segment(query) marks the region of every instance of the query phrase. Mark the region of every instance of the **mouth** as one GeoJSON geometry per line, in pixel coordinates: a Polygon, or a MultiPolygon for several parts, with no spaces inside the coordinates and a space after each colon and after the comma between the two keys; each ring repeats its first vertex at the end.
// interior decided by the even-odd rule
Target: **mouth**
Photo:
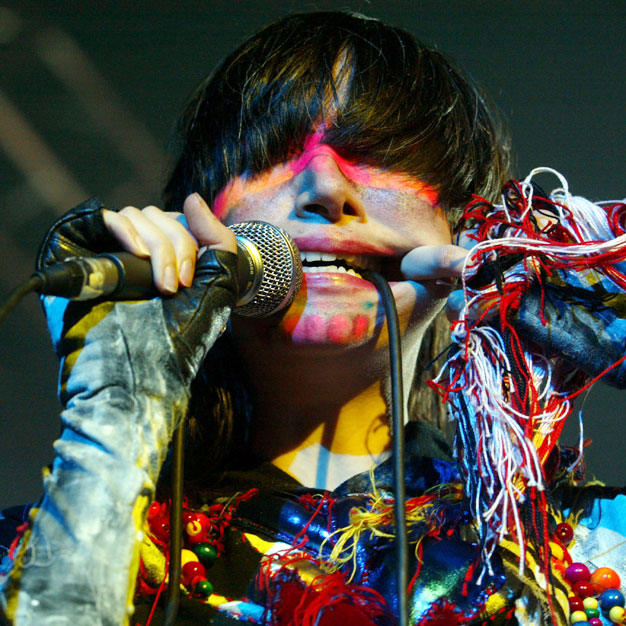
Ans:
{"type": "Polygon", "coordinates": [[[404,280],[400,271],[400,257],[380,257],[364,255],[339,254],[324,252],[306,251],[308,252],[300,252],[304,273],[331,273],[348,274],[363,279],[363,272],[372,271],[382,273],[388,281],[404,280]]]}

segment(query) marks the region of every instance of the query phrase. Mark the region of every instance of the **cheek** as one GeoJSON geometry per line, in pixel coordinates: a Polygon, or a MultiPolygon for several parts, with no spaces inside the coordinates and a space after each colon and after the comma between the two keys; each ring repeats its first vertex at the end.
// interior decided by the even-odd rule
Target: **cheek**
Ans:
{"type": "Polygon", "coordinates": [[[240,218],[236,213],[245,209],[246,205],[250,205],[251,210],[259,210],[259,203],[254,200],[261,200],[265,205],[271,196],[279,194],[281,185],[291,179],[293,175],[286,167],[277,167],[266,174],[250,179],[240,176],[229,182],[217,195],[213,204],[213,213],[223,222],[229,224],[236,223],[245,219],[263,219],[262,216],[256,217],[246,217],[240,218]]]}
{"type": "Polygon", "coordinates": [[[228,226],[245,221],[257,220],[266,221],[281,227],[292,208],[289,199],[285,193],[273,189],[269,189],[255,194],[244,192],[240,194],[229,196],[227,201],[223,201],[213,210],[219,220],[228,226]]]}

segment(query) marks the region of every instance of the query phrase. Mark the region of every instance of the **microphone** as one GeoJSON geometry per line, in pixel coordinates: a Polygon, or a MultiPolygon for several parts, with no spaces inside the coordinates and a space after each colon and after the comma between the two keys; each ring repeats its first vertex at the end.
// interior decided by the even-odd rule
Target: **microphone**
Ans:
{"type": "MultiPolygon", "coordinates": [[[[293,239],[283,230],[269,223],[260,221],[249,221],[230,226],[237,239],[239,294],[235,313],[249,317],[266,317],[290,305],[302,284],[302,265],[299,252],[293,239]]],[[[72,257],[32,274],[41,279],[42,285],[37,290],[39,294],[59,296],[73,300],[88,300],[104,297],[115,300],[129,300],[148,299],[161,294],[155,288],[152,279],[152,268],[149,260],[137,257],[128,252],[102,253],[93,257],[72,257]]]]}

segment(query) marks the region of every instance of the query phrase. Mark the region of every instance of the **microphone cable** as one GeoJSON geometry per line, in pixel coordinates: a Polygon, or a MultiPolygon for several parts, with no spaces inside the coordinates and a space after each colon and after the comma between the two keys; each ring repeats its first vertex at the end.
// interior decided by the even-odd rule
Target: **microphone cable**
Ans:
{"type": "Polygon", "coordinates": [[[391,398],[392,419],[394,508],[396,527],[395,547],[397,564],[396,571],[398,602],[398,626],[409,626],[408,599],[408,538],[406,520],[405,461],[404,421],[404,399],[401,352],[401,336],[398,315],[394,297],[388,282],[379,272],[363,272],[364,277],[375,285],[379,292],[387,320],[390,362],[391,398]]]}
{"type": "MultiPolygon", "coordinates": [[[[379,292],[387,320],[389,343],[392,408],[393,465],[394,487],[394,508],[396,524],[396,532],[395,545],[397,566],[396,570],[398,595],[398,626],[409,626],[407,587],[408,587],[408,539],[406,523],[404,420],[404,400],[399,320],[393,294],[387,281],[379,272],[363,272],[363,277],[373,283],[379,292]]],[[[172,496],[170,512],[170,554],[168,596],[163,626],[174,626],[179,604],[180,576],[180,559],[182,540],[182,508],[184,453],[184,422],[181,422],[175,432],[173,441],[172,496]]]]}

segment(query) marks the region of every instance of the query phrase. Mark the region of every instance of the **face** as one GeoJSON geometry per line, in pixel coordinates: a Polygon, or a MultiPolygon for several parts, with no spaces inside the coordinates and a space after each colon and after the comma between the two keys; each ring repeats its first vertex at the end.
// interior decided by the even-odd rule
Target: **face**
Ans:
{"type": "Polygon", "coordinates": [[[377,269],[390,281],[404,336],[419,335],[440,307],[436,284],[427,282],[419,283],[402,280],[398,270],[401,257],[417,246],[451,243],[450,229],[434,189],[411,177],[346,160],[324,143],[322,132],[310,136],[300,155],[255,177],[240,176],[230,182],[214,201],[214,212],[227,225],[250,220],[263,220],[282,228],[292,236],[302,254],[304,273],[302,289],[288,310],[267,320],[250,322],[257,330],[296,345],[330,349],[384,342],[386,333],[381,333],[384,319],[377,289],[359,274],[362,269],[377,269]]]}

